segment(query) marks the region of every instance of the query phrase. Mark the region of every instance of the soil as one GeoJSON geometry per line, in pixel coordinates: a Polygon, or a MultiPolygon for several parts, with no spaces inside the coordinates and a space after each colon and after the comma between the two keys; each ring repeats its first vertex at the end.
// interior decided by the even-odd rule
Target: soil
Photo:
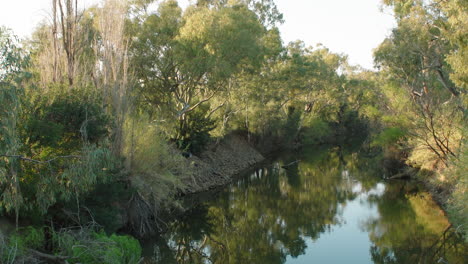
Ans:
{"type": "Polygon", "coordinates": [[[186,182],[186,187],[183,191],[185,195],[204,191],[228,184],[233,178],[237,174],[251,167],[265,159],[263,155],[258,151],[244,138],[238,135],[229,135],[218,143],[215,142],[208,146],[201,154],[192,156],[187,159],[193,172],[191,179],[186,182]]]}

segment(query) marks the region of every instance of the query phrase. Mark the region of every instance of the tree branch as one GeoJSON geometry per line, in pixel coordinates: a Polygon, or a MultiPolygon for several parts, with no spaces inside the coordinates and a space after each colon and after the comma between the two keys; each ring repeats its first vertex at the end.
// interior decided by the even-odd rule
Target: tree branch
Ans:
{"type": "Polygon", "coordinates": [[[30,249],[29,250],[30,252],[40,258],[47,261],[47,262],[60,263],[67,263],[67,260],[71,258],[72,257],[66,256],[62,256],[47,254],[36,250],[30,249]]]}
{"type": "Polygon", "coordinates": [[[217,106],[217,107],[210,111],[210,112],[207,117],[210,118],[212,115],[214,113],[222,107],[224,106],[227,101],[224,101],[223,103],[217,106]]]}
{"type": "Polygon", "coordinates": [[[46,164],[58,159],[77,158],[82,158],[82,156],[71,155],[65,156],[58,156],[53,158],[49,160],[43,161],[33,159],[25,157],[21,155],[0,155],[0,157],[15,158],[26,161],[41,164],[46,164]]]}

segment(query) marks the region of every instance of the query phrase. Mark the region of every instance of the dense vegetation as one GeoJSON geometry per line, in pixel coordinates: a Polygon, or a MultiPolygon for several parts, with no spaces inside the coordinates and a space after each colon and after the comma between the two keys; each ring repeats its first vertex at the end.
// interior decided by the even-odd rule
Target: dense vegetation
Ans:
{"type": "Polygon", "coordinates": [[[468,5],[466,1],[384,0],[384,4],[393,7],[398,26],[375,52],[376,71],[369,71],[347,64],[346,56],[333,53],[323,46],[307,47],[300,41],[283,44],[277,27],[283,18],[272,0],[199,0],[182,11],[176,0],[161,1],[155,11],[150,11],[151,0],[118,1],[108,0],[85,10],[79,10],[75,0],[54,0],[51,20],[38,26],[31,38],[20,43],[8,29],[0,28],[0,214],[34,227],[17,231],[0,245],[0,258],[7,263],[60,256],[74,263],[137,263],[138,244],[131,238],[114,235],[123,226],[136,235],[143,236],[155,231],[161,210],[176,203],[174,199],[191,177],[189,164],[179,151],[199,153],[212,141],[234,132],[243,134],[262,151],[267,152],[279,146],[284,148],[329,143],[380,153],[389,177],[418,171],[419,177],[444,193],[448,200],[446,207],[457,230],[467,233],[467,207],[466,90],[468,86],[468,5]],[[76,252],[70,248],[103,250],[111,254],[103,256],[92,251],[76,252]],[[69,227],[77,225],[83,227],[77,230],[69,227]],[[122,220],[125,211],[129,221],[122,220]],[[103,246],[95,249],[93,242],[103,246]]]}

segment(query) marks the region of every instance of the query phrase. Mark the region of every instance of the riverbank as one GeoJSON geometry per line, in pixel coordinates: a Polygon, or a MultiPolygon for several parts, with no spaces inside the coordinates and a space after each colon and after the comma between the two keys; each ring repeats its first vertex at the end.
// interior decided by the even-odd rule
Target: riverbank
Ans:
{"type": "Polygon", "coordinates": [[[191,178],[184,182],[185,187],[182,191],[183,195],[206,191],[229,183],[235,175],[265,160],[265,157],[251,144],[246,139],[239,135],[232,134],[219,141],[208,145],[206,149],[198,155],[193,155],[187,158],[189,166],[192,171],[191,178]]]}
{"type": "Polygon", "coordinates": [[[244,171],[265,160],[265,158],[246,138],[241,135],[233,133],[218,141],[214,140],[206,146],[204,151],[196,155],[178,150],[172,149],[171,155],[181,156],[177,160],[178,164],[171,164],[180,167],[177,169],[185,174],[178,177],[177,190],[172,193],[162,190],[155,192],[158,182],[152,182],[150,178],[144,185],[134,185],[135,191],[132,195],[130,202],[122,200],[119,204],[120,212],[117,218],[121,219],[120,228],[115,229],[134,235],[139,238],[145,238],[163,232],[167,227],[166,222],[186,211],[190,206],[182,206],[180,197],[203,192],[229,184],[235,176],[244,171]]]}
{"type": "Polygon", "coordinates": [[[418,179],[428,191],[439,206],[441,207],[448,218],[451,224],[456,231],[464,236],[466,242],[468,242],[468,221],[467,217],[468,213],[466,191],[467,186],[466,179],[466,171],[463,179],[459,179],[455,181],[448,181],[446,175],[450,174],[454,177],[457,173],[457,169],[447,168],[446,171],[437,171],[429,173],[425,172],[421,172],[417,175],[418,179]]]}
{"type": "Polygon", "coordinates": [[[466,241],[468,241],[468,231],[467,227],[468,223],[466,217],[468,213],[466,195],[466,180],[467,176],[466,171],[466,162],[462,158],[466,158],[466,154],[461,156],[460,160],[450,162],[447,166],[435,167],[431,169],[425,168],[415,168],[407,165],[406,159],[401,164],[403,167],[402,172],[389,177],[390,180],[412,180],[417,182],[422,185],[425,190],[429,193],[434,201],[443,211],[448,218],[453,229],[464,236],[466,241]]]}
{"type": "Polygon", "coordinates": [[[257,170],[244,173],[235,179],[234,183],[216,190],[187,197],[190,202],[197,200],[194,206],[170,224],[168,230],[161,235],[142,241],[143,256],[148,263],[203,263],[210,260],[214,263],[228,263],[239,259],[244,263],[269,263],[273,262],[294,263],[296,258],[303,262],[334,263],[350,262],[357,263],[373,263],[376,258],[382,259],[388,256],[396,256],[391,259],[394,263],[413,263],[424,258],[424,263],[434,263],[441,258],[449,263],[462,263],[464,246],[447,230],[448,222],[444,214],[426,191],[415,182],[403,181],[383,181],[379,179],[381,172],[373,170],[373,166],[359,166],[368,164],[368,157],[351,152],[341,152],[336,148],[307,152],[285,153],[259,165],[257,170]],[[349,250],[349,237],[353,237],[353,250],[349,250]],[[448,251],[437,250],[442,245],[447,245],[448,251]],[[286,169],[282,166],[298,160],[286,169]],[[341,252],[337,257],[329,252],[341,252]]]}

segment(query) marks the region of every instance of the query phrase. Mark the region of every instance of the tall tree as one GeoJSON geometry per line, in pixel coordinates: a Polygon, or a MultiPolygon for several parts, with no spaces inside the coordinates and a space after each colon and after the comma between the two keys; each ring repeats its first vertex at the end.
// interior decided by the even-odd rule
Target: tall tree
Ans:
{"type": "Polygon", "coordinates": [[[188,129],[187,115],[212,98],[221,91],[227,88],[228,79],[248,65],[260,65],[262,58],[261,38],[265,31],[255,14],[244,5],[227,6],[219,9],[211,9],[204,7],[192,7],[182,17],[182,12],[175,1],[165,1],[160,5],[157,13],[148,17],[143,25],[133,50],[134,62],[137,67],[138,78],[141,82],[141,89],[144,101],[153,108],[165,109],[174,118],[178,121],[177,138],[183,137],[184,131],[188,129]]]}
{"type": "Polygon", "coordinates": [[[399,1],[386,1],[394,6],[398,22],[398,26],[393,31],[391,36],[387,38],[375,52],[375,60],[388,76],[405,88],[413,103],[410,107],[412,113],[409,117],[412,123],[411,133],[416,145],[429,150],[440,161],[444,163],[450,157],[457,157],[456,152],[463,137],[459,126],[448,123],[449,119],[456,124],[462,123],[464,106],[460,97],[465,93],[462,86],[456,85],[462,83],[453,81],[454,65],[449,63],[446,59],[447,55],[457,53],[456,48],[443,33],[447,27],[447,19],[437,3],[430,1],[421,1],[401,0],[399,1]]]}
{"type": "Polygon", "coordinates": [[[439,1],[435,3],[442,11],[446,18],[442,32],[443,36],[448,39],[451,45],[451,50],[447,57],[447,61],[453,71],[451,74],[452,81],[466,94],[468,87],[468,2],[461,0],[453,0],[451,1],[439,1]]]}
{"type": "Polygon", "coordinates": [[[129,109],[130,101],[130,91],[133,86],[133,82],[132,73],[130,72],[129,55],[130,38],[126,35],[126,23],[129,6],[126,1],[112,0],[105,0],[102,8],[97,9],[97,15],[94,19],[97,25],[96,44],[95,46],[96,60],[93,64],[101,65],[98,72],[93,74],[96,88],[101,89],[104,105],[108,105],[110,109],[109,114],[115,118],[113,148],[115,154],[120,154],[122,148],[123,134],[123,128],[126,115],[129,109]]]}
{"type": "Polygon", "coordinates": [[[0,206],[6,208],[7,211],[14,210],[16,218],[16,225],[18,226],[19,209],[23,204],[23,198],[21,193],[19,171],[20,170],[18,153],[21,146],[17,126],[20,113],[20,93],[22,82],[27,75],[24,70],[28,61],[28,59],[23,50],[19,48],[18,40],[5,29],[0,26],[0,127],[0,187],[1,191],[0,200],[0,206]]]}
{"type": "Polygon", "coordinates": [[[89,12],[87,13],[79,9],[78,4],[78,0],[52,0],[52,12],[51,24],[44,23],[33,33],[32,46],[33,60],[36,67],[34,70],[38,72],[43,87],[47,87],[50,83],[61,84],[66,84],[69,88],[76,87],[77,81],[81,82],[79,86],[89,81],[90,68],[94,70],[95,65],[90,65],[89,61],[93,48],[95,32],[89,12]]]}

